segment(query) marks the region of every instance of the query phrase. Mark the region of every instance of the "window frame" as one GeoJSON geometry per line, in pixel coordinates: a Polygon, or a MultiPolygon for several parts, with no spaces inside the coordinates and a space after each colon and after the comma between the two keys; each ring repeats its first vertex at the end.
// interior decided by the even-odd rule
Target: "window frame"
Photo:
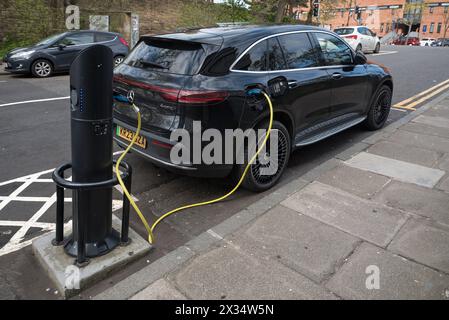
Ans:
{"type": "Polygon", "coordinates": [[[283,72],[295,72],[305,70],[323,69],[336,68],[347,67],[352,65],[324,65],[325,61],[322,60],[320,51],[318,58],[321,65],[317,67],[313,67],[293,69],[277,70],[258,71],[238,70],[234,69],[235,65],[255,46],[259,43],[266,40],[270,38],[286,35],[300,33],[307,33],[314,47],[316,41],[312,34],[317,33],[322,33],[330,35],[336,37],[341,40],[349,49],[351,53],[352,57],[352,63],[354,63],[354,58],[355,52],[346,42],[336,35],[334,33],[323,30],[301,30],[297,31],[292,31],[273,34],[262,38],[256,41],[243,51],[231,65],[228,72],[242,73],[265,74],[269,74],[283,72]]]}
{"type": "Polygon", "coordinates": [[[117,35],[111,33],[105,32],[94,32],[94,43],[98,44],[111,42],[115,41],[118,37],[117,35]],[[113,38],[110,40],[101,41],[97,41],[97,36],[101,36],[102,35],[112,36],[113,38]]]}
{"type": "Polygon", "coordinates": [[[335,35],[328,33],[328,35],[332,36],[337,39],[341,41],[349,50],[351,54],[351,63],[347,64],[343,64],[333,65],[332,64],[328,65],[326,64],[327,62],[324,52],[322,50],[320,45],[318,41],[319,40],[314,37],[312,38],[315,45],[319,50],[320,60],[323,65],[327,68],[337,67],[341,68],[342,67],[354,66],[354,55],[355,55],[354,51],[351,46],[350,46],[341,38],[335,35]]]}
{"type": "MultiPolygon", "coordinates": [[[[280,38],[284,36],[291,36],[289,35],[280,35],[276,37],[276,39],[279,45],[284,57],[284,64],[287,69],[286,70],[310,69],[322,66],[322,62],[321,55],[318,51],[317,53],[317,47],[313,37],[312,38],[309,32],[307,32],[305,36],[309,43],[310,47],[313,51],[313,55],[316,61],[317,65],[317,66],[310,67],[296,68],[289,68],[288,66],[288,62],[286,58],[285,52],[281,44],[280,38]]],[[[278,70],[268,70],[271,71],[280,71],[278,70]]]]}

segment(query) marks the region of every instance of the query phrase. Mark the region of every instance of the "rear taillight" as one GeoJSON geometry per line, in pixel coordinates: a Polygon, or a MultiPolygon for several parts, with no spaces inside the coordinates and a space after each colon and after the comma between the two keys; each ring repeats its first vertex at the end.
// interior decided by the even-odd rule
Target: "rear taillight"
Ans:
{"type": "Polygon", "coordinates": [[[128,43],[124,38],[120,37],[119,38],[120,42],[126,46],[129,47],[129,44],[128,43]]]}
{"type": "Polygon", "coordinates": [[[357,40],[358,38],[358,36],[356,35],[347,35],[349,36],[345,36],[345,38],[350,39],[357,40]]]}
{"type": "Polygon", "coordinates": [[[197,104],[218,103],[224,101],[228,97],[229,93],[222,91],[197,91],[181,90],[178,99],[178,103],[193,104],[197,104]]]}
{"type": "Polygon", "coordinates": [[[114,76],[114,80],[120,82],[154,92],[156,92],[165,100],[171,102],[178,102],[184,104],[215,104],[226,100],[230,93],[223,91],[207,91],[182,90],[152,85],[132,80],[117,76],[114,76]]]}

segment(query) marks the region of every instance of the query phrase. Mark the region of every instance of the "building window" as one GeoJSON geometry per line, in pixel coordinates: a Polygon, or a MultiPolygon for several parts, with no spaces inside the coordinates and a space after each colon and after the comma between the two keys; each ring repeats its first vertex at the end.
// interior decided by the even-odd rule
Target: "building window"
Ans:
{"type": "Polygon", "coordinates": [[[387,34],[390,30],[390,25],[388,22],[386,25],[386,32],[387,34]]]}
{"type": "Polygon", "coordinates": [[[437,33],[441,33],[442,23],[438,23],[437,28],[437,33]]]}
{"type": "Polygon", "coordinates": [[[343,19],[344,15],[344,10],[342,10],[341,12],[341,16],[343,19]]]}
{"type": "Polygon", "coordinates": [[[449,5],[445,5],[447,6],[444,6],[444,13],[448,13],[449,5]]]}
{"type": "Polygon", "coordinates": [[[429,13],[431,13],[432,14],[434,10],[434,8],[433,7],[429,7],[429,13]]]}
{"type": "Polygon", "coordinates": [[[423,25],[422,30],[422,32],[425,32],[423,33],[427,32],[427,25],[423,25]]]}
{"type": "Polygon", "coordinates": [[[381,23],[380,28],[380,32],[383,33],[384,31],[384,23],[381,23]]]}
{"type": "Polygon", "coordinates": [[[434,32],[434,24],[433,21],[430,25],[430,29],[429,32],[432,33],[434,32]]]}

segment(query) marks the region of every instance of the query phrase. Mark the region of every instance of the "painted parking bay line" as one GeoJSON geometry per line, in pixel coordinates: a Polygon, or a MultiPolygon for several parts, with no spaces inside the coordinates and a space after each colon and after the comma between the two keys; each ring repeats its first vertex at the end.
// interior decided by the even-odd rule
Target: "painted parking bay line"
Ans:
{"type": "Polygon", "coordinates": [[[433,188],[445,174],[444,171],[406,162],[372,154],[366,152],[362,152],[345,162],[348,165],[355,168],[379,174],[393,178],[400,181],[430,188],[433,188]]]}
{"type": "Polygon", "coordinates": [[[52,101],[65,100],[71,98],[68,96],[66,97],[59,97],[43,99],[31,100],[15,102],[3,104],[0,104],[0,107],[4,107],[16,105],[29,104],[33,103],[46,102],[52,101]]]}

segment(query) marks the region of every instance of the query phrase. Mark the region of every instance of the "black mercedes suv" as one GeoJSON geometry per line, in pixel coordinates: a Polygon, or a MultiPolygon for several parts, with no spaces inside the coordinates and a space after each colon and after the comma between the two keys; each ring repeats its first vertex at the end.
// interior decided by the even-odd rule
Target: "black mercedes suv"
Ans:
{"type": "MultiPolygon", "coordinates": [[[[321,140],[361,123],[370,131],[383,127],[389,115],[393,88],[392,78],[387,68],[368,62],[363,53],[353,51],[347,43],[334,33],[317,27],[296,25],[252,26],[202,29],[182,33],[154,36],[143,36],[138,44],[125,60],[114,70],[114,95],[133,98],[142,115],[142,132],[134,151],[157,165],[173,171],[195,176],[224,177],[233,172],[240,176],[246,165],[217,164],[174,164],[170,159],[170,151],[177,142],[169,140],[173,130],[183,128],[192,131],[193,121],[200,121],[202,131],[212,127],[223,132],[227,129],[267,128],[269,112],[264,101],[247,95],[248,90],[255,87],[270,91],[270,82],[274,79],[283,79],[287,87],[284,94],[272,97],[275,111],[273,128],[278,134],[278,166],[276,174],[267,177],[260,174],[260,163],[254,163],[244,182],[246,188],[256,191],[262,191],[270,188],[278,182],[288,162],[290,153],[296,149],[321,140]]],[[[115,141],[122,147],[127,146],[137,127],[136,113],[123,101],[116,100],[114,106],[115,141]]]]}

